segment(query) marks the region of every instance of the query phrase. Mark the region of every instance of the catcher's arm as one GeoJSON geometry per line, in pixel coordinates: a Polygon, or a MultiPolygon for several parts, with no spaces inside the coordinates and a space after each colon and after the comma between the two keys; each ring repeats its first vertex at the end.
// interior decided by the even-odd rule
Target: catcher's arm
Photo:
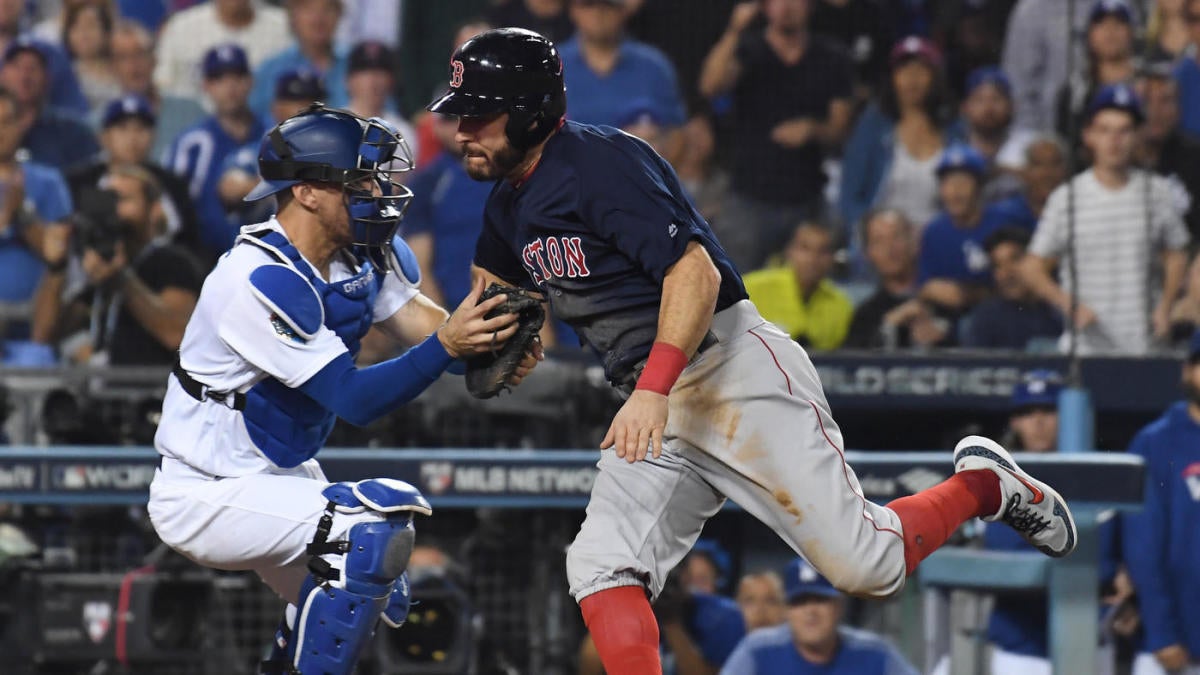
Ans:
{"type": "Polygon", "coordinates": [[[405,345],[417,344],[436,331],[449,317],[448,312],[422,293],[419,293],[388,318],[374,325],[381,330],[389,337],[405,345]]]}

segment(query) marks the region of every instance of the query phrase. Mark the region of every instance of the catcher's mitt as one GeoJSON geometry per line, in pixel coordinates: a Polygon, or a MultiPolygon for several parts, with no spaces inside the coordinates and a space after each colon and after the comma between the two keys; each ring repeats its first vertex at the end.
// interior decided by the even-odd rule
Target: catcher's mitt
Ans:
{"type": "Polygon", "coordinates": [[[476,398],[484,399],[494,397],[502,390],[508,389],[508,381],[514,374],[533,342],[537,340],[546,315],[540,301],[523,289],[492,283],[481,295],[479,303],[501,294],[507,295],[507,300],[486,314],[486,319],[509,313],[518,315],[518,327],[514,335],[499,349],[490,353],[467,358],[465,377],[467,389],[476,398]]]}

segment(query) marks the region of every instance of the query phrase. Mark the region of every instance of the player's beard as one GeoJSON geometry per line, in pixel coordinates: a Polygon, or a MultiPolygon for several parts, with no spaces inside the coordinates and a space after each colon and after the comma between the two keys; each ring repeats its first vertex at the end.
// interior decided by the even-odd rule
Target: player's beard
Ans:
{"type": "Polygon", "coordinates": [[[471,163],[471,156],[464,154],[463,159],[463,165],[469,176],[476,181],[494,181],[509,175],[518,167],[525,158],[526,152],[513,147],[510,143],[505,143],[504,147],[497,151],[489,158],[485,156],[486,164],[482,168],[471,163]]]}

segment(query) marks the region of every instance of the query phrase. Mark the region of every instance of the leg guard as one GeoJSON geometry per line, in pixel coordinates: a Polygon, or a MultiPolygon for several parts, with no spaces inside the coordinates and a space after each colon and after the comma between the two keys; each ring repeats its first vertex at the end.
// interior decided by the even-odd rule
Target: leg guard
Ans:
{"type": "Polygon", "coordinates": [[[353,671],[360,653],[370,639],[381,616],[402,584],[403,609],[397,597],[395,617],[401,622],[407,614],[408,583],[402,578],[414,544],[413,513],[429,514],[431,509],[420,493],[406,483],[387,479],[376,479],[353,484],[345,483],[333,484],[322,493],[330,502],[307,552],[313,556],[309,564],[311,574],[302,586],[293,636],[288,647],[291,665],[303,675],[347,675],[353,671]],[[345,541],[327,541],[334,513],[357,514],[369,510],[382,514],[384,519],[359,522],[349,528],[345,541]],[[322,556],[339,555],[341,568],[322,556]]]}
{"type": "Polygon", "coordinates": [[[399,628],[405,623],[411,604],[411,594],[407,575],[405,572],[394,584],[387,604],[380,619],[391,628],[399,628]]]}

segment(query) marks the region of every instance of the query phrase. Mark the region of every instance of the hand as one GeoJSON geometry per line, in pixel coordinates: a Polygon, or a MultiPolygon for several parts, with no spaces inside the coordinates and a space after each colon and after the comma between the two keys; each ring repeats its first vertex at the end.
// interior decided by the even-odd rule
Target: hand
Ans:
{"type": "Polygon", "coordinates": [[[1156,306],[1152,314],[1152,324],[1154,337],[1160,339],[1164,339],[1169,335],[1171,323],[1171,303],[1164,298],[1156,306]]]}
{"type": "Polygon", "coordinates": [[[499,349],[517,330],[517,314],[505,314],[489,319],[483,318],[486,314],[506,300],[505,294],[497,295],[482,303],[476,305],[484,289],[484,279],[479,277],[470,292],[446,322],[437,331],[438,338],[449,355],[454,358],[490,352],[499,349]]]}
{"type": "Polygon", "coordinates": [[[0,179],[5,185],[3,205],[0,209],[5,225],[11,224],[16,218],[24,204],[25,197],[24,186],[24,171],[17,167],[11,170],[2,173],[6,175],[0,175],[0,179]]]}
{"type": "Polygon", "coordinates": [[[518,367],[515,373],[509,378],[508,383],[514,387],[520,384],[527,375],[536,367],[537,363],[545,359],[543,348],[540,340],[535,340],[518,367]]]}
{"type": "Polygon", "coordinates": [[[1158,650],[1154,652],[1154,656],[1161,666],[1169,672],[1180,671],[1188,666],[1190,662],[1190,656],[1185,647],[1179,644],[1174,644],[1158,650]]]}
{"type": "Polygon", "coordinates": [[[65,261],[69,252],[71,229],[70,225],[62,224],[47,224],[43,229],[41,240],[41,252],[44,262],[51,267],[57,267],[65,261]]]}
{"type": "Polygon", "coordinates": [[[907,301],[896,307],[885,314],[882,320],[884,324],[895,326],[905,326],[922,316],[928,314],[928,310],[920,300],[914,298],[907,301]]]}
{"type": "MultiPolygon", "coordinates": [[[[1097,316],[1091,308],[1081,303],[1076,306],[1075,323],[1076,329],[1083,329],[1095,324],[1097,320],[1097,316]]],[[[1069,306],[1066,313],[1069,315],[1069,306]]]]}
{"type": "Polygon", "coordinates": [[[910,324],[910,335],[914,345],[925,347],[935,346],[945,338],[949,331],[950,323],[944,319],[930,315],[920,317],[910,324]]]}
{"type": "Polygon", "coordinates": [[[93,286],[101,286],[109,284],[127,265],[123,242],[117,242],[111,260],[106,260],[93,249],[85,250],[81,261],[84,272],[93,286]]]}
{"type": "Polygon", "coordinates": [[[667,396],[643,389],[634,391],[615,416],[600,446],[601,451],[614,447],[618,456],[630,463],[645,459],[649,446],[653,444],[652,456],[657,459],[661,454],[663,433],[668,417],[668,407],[667,396]]]}
{"type": "Polygon", "coordinates": [[[810,118],[797,118],[782,122],[774,127],[771,131],[770,138],[776,144],[789,148],[797,148],[810,142],[815,137],[817,125],[815,121],[810,118]]]}
{"type": "Polygon", "coordinates": [[[752,1],[742,2],[735,6],[731,13],[728,28],[729,32],[740,33],[757,17],[760,9],[760,2],[757,0],[750,0],[752,1]]]}

